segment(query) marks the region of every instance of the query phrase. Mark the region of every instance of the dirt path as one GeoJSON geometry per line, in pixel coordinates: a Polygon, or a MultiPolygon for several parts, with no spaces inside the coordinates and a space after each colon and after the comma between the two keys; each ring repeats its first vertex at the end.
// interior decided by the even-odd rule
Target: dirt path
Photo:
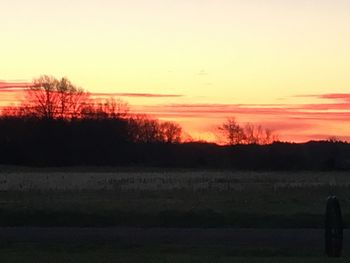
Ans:
{"type": "MultiPolygon", "coordinates": [[[[198,229],[192,228],[188,229],[178,228],[81,228],[48,228],[26,227],[15,227],[13,228],[0,228],[0,236],[2,240],[16,242],[115,242],[123,244],[134,245],[178,244],[192,246],[228,246],[239,249],[249,248],[264,249],[262,248],[279,249],[284,249],[289,248],[300,249],[323,250],[324,235],[322,229],[198,229]]],[[[346,230],[344,234],[344,251],[350,251],[350,230],[346,230]]]]}

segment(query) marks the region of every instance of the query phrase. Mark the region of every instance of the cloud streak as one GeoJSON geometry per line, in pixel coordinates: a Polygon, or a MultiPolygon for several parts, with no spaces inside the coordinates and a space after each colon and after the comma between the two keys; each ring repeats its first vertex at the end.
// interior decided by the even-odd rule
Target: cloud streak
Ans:
{"type": "Polygon", "coordinates": [[[333,100],[346,101],[350,102],[350,93],[328,93],[324,94],[312,94],[300,95],[296,95],[293,97],[306,98],[313,98],[322,99],[333,100]]]}
{"type": "Polygon", "coordinates": [[[6,81],[0,80],[0,106],[5,106],[11,104],[15,104],[21,101],[22,96],[24,91],[33,84],[27,82],[13,81],[6,81]]]}
{"type": "Polygon", "coordinates": [[[144,106],[140,106],[144,111],[157,114],[170,113],[174,115],[184,116],[209,117],[207,116],[220,117],[233,115],[237,114],[250,115],[281,116],[317,116],[318,118],[322,117],[326,118],[328,116],[343,116],[341,117],[350,119],[350,104],[345,103],[333,104],[284,104],[268,105],[260,104],[262,105],[226,104],[174,104],[166,105],[144,106]]]}
{"type": "Polygon", "coordinates": [[[93,92],[95,93],[90,93],[91,96],[96,97],[130,97],[149,98],[174,98],[183,97],[183,95],[175,94],[165,94],[147,93],[103,93],[93,92]]]}
{"type": "Polygon", "coordinates": [[[14,91],[26,89],[32,85],[31,83],[23,82],[13,82],[1,81],[0,79],[0,92],[3,91],[14,91]]]}
{"type": "MultiPolygon", "coordinates": [[[[317,99],[312,103],[288,103],[284,100],[285,103],[261,104],[231,104],[209,103],[183,103],[161,104],[148,105],[130,105],[132,112],[146,114],[157,118],[170,120],[178,122],[184,127],[184,130],[194,134],[207,134],[209,130],[213,130],[224,121],[227,117],[235,117],[239,123],[253,122],[272,129],[279,133],[282,139],[294,141],[305,141],[318,138],[327,138],[327,133],[329,136],[336,135],[342,138],[346,138],[350,130],[350,94],[342,93],[331,93],[327,94],[321,94],[297,95],[297,97],[309,97],[317,99]]],[[[0,81],[0,105],[3,106],[19,102],[25,89],[31,84],[22,82],[12,82],[0,81]]],[[[138,98],[142,99],[157,98],[161,103],[163,98],[180,98],[184,95],[172,94],[140,93],[97,93],[89,93],[93,99],[112,97],[138,98]]]]}
{"type": "Polygon", "coordinates": [[[341,138],[346,138],[350,139],[349,135],[350,125],[350,100],[350,94],[322,94],[318,95],[306,95],[320,99],[320,102],[299,104],[294,103],[272,104],[189,104],[151,105],[137,106],[134,111],[142,112],[155,117],[174,120],[185,126],[190,130],[196,130],[198,133],[207,131],[208,127],[212,127],[213,130],[224,121],[227,117],[235,117],[241,123],[251,122],[259,124],[272,129],[281,134],[281,139],[293,141],[305,141],[315,139],[325,139],[331,136],[335,135],[341,138]]]}

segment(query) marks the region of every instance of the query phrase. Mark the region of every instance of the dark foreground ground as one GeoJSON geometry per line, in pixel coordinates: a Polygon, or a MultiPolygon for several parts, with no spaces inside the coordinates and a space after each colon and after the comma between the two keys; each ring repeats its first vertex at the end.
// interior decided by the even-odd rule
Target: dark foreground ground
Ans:
{"type": "MultiPolygon", "coordinates": [[[[13,228],[0,228],[1,243],[0,254],[1,262],[157,262],[283,262],[334,262],[323,255],[323,231],[319,229],[240,229],[220,228],[212,229],[178,228],[122,228],[118,227],[108,228],[48,228],[17,227],[13,228]]],[[[350,230],[345,230],[344,255],[341,259],[333,260],[337,262],[348,262],[350,254],[350,230]]]]}
{"type": "Polygon", "coordinates": [[[350,230],[345,231],[344,250],[344,258],[333,260],[324,256],[323,233],[326,199],[329,194],[336,193],[340,201],[345,226],[349,230],[350,223],[350,176],[346,173],[326,172],[322,173],[306,172],[280,173],[266,172],[262,173],[194,170],[104,170],[66,170],[62,168],[55,170],[37,169],[0,171],[0,262],[33,262],[38,263],[75,262],[125,262],[134,263],[225,262],[350,262],[350,230]]]}
{"type": "MultiPolygon", "coordinates": [[[[12,228],[0,228],[0,233],[1,239],[5,242],[91,242],[104,243],[115,242],[126,245],[135,246],[170,244],[174,245],[195,246],[216,246],[220,245],[238,249],[250,248],[261,249],[287,249],[303,250],[316,253],[317,251],[322,253],[323,249],[323,240],[324,231],[320,229],[241,229],[219,228],[212,229],[186,228],[123,228],[119,227],[105,228],[50,228],[28,227],[16,227],[12,228]]],[[[350,230],[345,230],[345,245],[344,249],[350,253],[350,230]]]]}
{"type": "Polygon", "coordinates": [[[310,172],[277,173],[271,172],[246,172],[191,170],[164,170],[96,171],[53,171],[42,169],[38,170],[0,172],[0,227],[38,226],[43,227],[128,227],[223,228],[227,227],[234,228],[323,228],[327,196],[335,192],[340,201],[345,227],[350,227],[350,176],[346,173],[326,172],[322,173],[310,172]]]}

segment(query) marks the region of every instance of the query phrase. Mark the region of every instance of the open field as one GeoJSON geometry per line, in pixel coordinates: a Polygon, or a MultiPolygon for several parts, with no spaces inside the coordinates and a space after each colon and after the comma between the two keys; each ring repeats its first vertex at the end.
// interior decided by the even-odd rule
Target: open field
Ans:
{"type": "Polygon", "coordinates": [[[317,263],[334,262],[341,263],[349,262],[349,258],[345,257],[338,259],[329,259],[324,256],[306,255],[294,255],[282,252],[254,249],[243,251],[237,251],[226,248],[209,248],[205,247],[199,248],[190,248],[182,246],[171,246],[143,247],[123,246],[111,244],[73,244],[54,243],[49,244],[28,243],[24,244],[13,244],[0,249],[0,258],[1,262],[12,263],[20,263],[25,262],[32,263],[53,263],[70,262],[78,263],[82,262],[87,263],[113,263],[117,262],[130,263],[228,263],[271,263],[295,263],[317,263]]]}
{"type": "Polygon", "coordinates": [[[329,260],[324,256],[323,245],[323,231],[315,229],[219,229],[138,228],[35,228],[21,227],[23,228],[0,228],[0,262],[153,262],[258,262],[348,262],[350,253],[350,233],[346,229],[345,234],[344,250],[342,259],[335,261],[329,260]]]}
{"type": "Polygon", "coordinates": [[[223,263],[230,263],[234,262],[243,263],[266,263],[270,262],[283,263],[290,263],[294,262],[307,263],[336,262],[338,263],[349,262],[349,258],[345,257],[338,259],[331,259],[318,255],[293,255],[292,250],[288,253],[271,250],[264,250],[254,249],[242,251],[237,251],[227,248],[218,247],[214,248],[203,247],[201,248],[178,246],[149,246],[143,247],[123,246],[112,244],[73,244],[53,243],[49,244],[27,243],[25,244],[13,244],[0,249],[0,258],[1,262],[12,263],[32,262],[39,263],[53,263],[70,262],[78,263],[82,262],[87,263],[113,263],[117,262],[130,263],[223,263]]]}
{"type": "Polygon", "coordinates": [[[115,168],[82,167],[72,168],[32,168],[0,167],[0,191],[44,191],[49,190],[68,191],[75,190],[84,191],[105,190],[121,192],[140,191],[159,191],[180,190],[201,191],[232,191],[241,192],[251,187],[260,188],[271,188],[275,191],[282,190],[286,188],[292,188],[296,189],[310,187],[316,188],[334,186],[350,187],[350,178],[348,172],[248,172],[234,171],[178,169],[126,168],[121,169],[115,168]]]}
{"type": "MultiPolygon", "coordinates": [[[[350,217],[350,178],[347,173],[280,172],[242,172],[183,170],[93,168],[47,168],[43,169],[0,167],[0,226],[20,226],[29,231],[30,226],[49,227],[65,226],[74,227],[89,227],[89,231],[93,231],[92,227],[101,227],[102,231],[109,231],[107,227],[140,227],[146,231],[152,227],[159,227],[172,236],[157,243],[142,240],[138,243],[122,242],[122,238],[100,241],[89,240],[65,242],[61,240],[31,240],[28,233],[13,241],[1,231],[0,261],[5,262],[152,262],[282,262],[348,262],[350,251],[346,246],[344,256],[341,260],[331,260],[324,257],[322,232],[326,199],[330,192],[334,192],[339,196],[344,217],[347,227],[350,217]],[[230,242],[211,241],[225,226],[229,229],[248,228],[254,233],[260,231],[292,231],[286,237],[289,243],[285,246],[279,234],[271,239],[272,243],[259,239],[264,245],[246,240],[243,246],[236,247],[230,242]],[[193,231],[198,234],[213,231],[210,240],[190,243],[191,238],[185,238],[186,241],[170,242],[171,238],[176,239],[176,235],[171,233],[168,227],[175,227],[184,231],[193,231]],[[300,231],[304,232],[306,242],[305,249],[300,248],[300,231]],[[307,241],[316,230],[319,237],[307,241]]],[[[133,241],[137,240],[136,235],[127,234],[133,241]]],[[[348,233],[344,239],[348,241],[348,233]]]]}
{"type": "Polygon", "coordinates": [[[62,168],[51,169],[9,168],[2,168],[0,175],[0,226],[23,226],[27,225],[46,226],[115,226],[208,227],[223,227],[282,228],[323,228],[326,198],[332,190],[339,196],[346,225],[350,216],[350,176],[346,173],[280,172],[241,172],[188,170],[132,169],[96,168],[76,168],[69,170],[62,168]]]}

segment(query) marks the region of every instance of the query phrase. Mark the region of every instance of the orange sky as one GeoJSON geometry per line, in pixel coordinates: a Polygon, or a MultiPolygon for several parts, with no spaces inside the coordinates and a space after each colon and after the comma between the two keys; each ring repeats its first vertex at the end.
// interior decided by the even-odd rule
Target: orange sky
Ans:
{"type": "MultiPolygon", "coordinates": [[[[170,120],[180,123],[186,134],[190,135],[193,139],[220,142],[219,133],[217,127],[229,117],[233,116],[243,125],[248,122],[253,123],[260,124],[273,130],[279,137],[283,141],[287,141],[302,142],[310,140],[320,140],[335,136],[343,140],[350,140],[349,132],[350,128],[350,94],[343,93],[335,94],[312,94],[296,95],[292,98],[280,99],[280,103],[270,104],[228,104],[220,103],[197,103],[183,102],[188,100],[185,95],[171,94],[129,93],[91,93],[91,97],[96,99],[113,97],[120,98],[129,103],[131,113],[143,113],[164,120],[170,120]]],[[[0,99],[3,106],[10,105],[17,105],[23,98],[23,88],[28,83],[16,82],[11,83],[0,81],[0,99]]]]}
{"type": "Polygon", "coordinates": [[[342,0],[165,0],[12,0],[0,2],[0,27],[1,31],[0,58],[0,96],[1,104],[14,103],[18,97],[11,89],[5,89],[7,84],[28,82],[44,73],[58,77],[66,76],[74,83],[93,93],[114,94],[129,102],[133,111],[148,113],[160,118],[177,121],[196,139],[215,139],[213,132],[225,118],[235,116],[240,123],[250,122],[259,123],[276,130],[282,140],[301,141],[312,139],[323,139],[334,135],[347,139],[350,134],[350,101],[347,95],[350,91],[350,1],[342,0]]]}

